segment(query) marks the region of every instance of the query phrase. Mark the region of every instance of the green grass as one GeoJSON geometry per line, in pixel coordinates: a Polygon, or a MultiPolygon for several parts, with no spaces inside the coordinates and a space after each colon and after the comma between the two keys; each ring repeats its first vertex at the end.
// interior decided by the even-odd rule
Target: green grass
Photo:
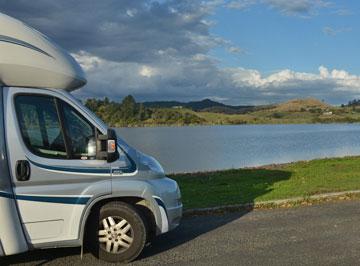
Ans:
{"type": "Polygon", "coordinates": [[[329,192],[333,192],[360,189],[360,157],[347,157],[343,158],[324,159],[258,168],[254,169],[236,169],[212,172],[172,175],[171,177],[177,181],[181,189],[185,209],[247,203],[254,203],[262,201],[282,199],[297,197],[306,197],[312,195],[329,192]]]}

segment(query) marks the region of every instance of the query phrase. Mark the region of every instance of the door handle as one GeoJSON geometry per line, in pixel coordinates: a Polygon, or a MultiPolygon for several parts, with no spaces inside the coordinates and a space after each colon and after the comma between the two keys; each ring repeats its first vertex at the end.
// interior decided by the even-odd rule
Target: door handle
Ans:
{"type": "Polygon", "coordinates": [[[30,165],[28,161],[26,160],[20,160],[16,162],[16,177],[18,181],[27,181],[30,179],[31,171],[30,165]]]}

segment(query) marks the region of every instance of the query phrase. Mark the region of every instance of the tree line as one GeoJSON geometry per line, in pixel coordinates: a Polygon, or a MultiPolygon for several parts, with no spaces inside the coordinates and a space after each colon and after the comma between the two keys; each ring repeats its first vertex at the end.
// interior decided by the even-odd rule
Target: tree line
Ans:
{"type": "Polygon", "coordinates": [[[139,126],[148,125],[181,125],[200,124],[204,122],[204,120],[195,114],[181,110],[178,110],[170,108],[146,108],[143,103],[137,103],[132,95],[128,95],[120,102],[111,101],[106,97],[103,99],[90,98],[85,101],[85,105],[105,122],[113,127],[139,126]]]}
{"type": "Polygon", "coordinates": [[[360,104],[360,99],[356,99],[349,101],[347,105],[347,106],[351,106],[349,107],[354,106],[359,106],[360,104]]]}

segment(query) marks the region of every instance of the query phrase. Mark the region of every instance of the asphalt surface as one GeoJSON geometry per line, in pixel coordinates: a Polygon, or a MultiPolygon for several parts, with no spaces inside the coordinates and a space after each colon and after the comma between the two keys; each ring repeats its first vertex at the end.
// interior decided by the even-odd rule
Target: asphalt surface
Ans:
{"type": "MultiPolygon", "coordinates": [[[[251,211],[246,213],[234,213],[223,215],[192,217],[184,219],[181,226],[174,231],[157,238],[152,245],[147,247],[141,256],[133,265],[163,265],[167,264],[184,265],[338,265],[360,265],[360,201],[343,201],[345,202],[332,203],[288,209],[264,210],[251,211]]],[[[83,260],[80,260],[80,248],[67,248],[65,249],[42,250],[0,259],[0,265],[106,265],[106,263],[97,261],[90,253],[85,254],[83,260]]]]}

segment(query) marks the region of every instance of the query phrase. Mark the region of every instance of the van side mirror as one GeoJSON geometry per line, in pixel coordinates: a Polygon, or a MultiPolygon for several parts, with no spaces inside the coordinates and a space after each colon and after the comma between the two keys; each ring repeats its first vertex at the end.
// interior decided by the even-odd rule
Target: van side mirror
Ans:
{"type": "Polygon", "coordinates": [[[117,148],[117,137],[116,133],[114,129],[108,129],[107,134],[105,135],[98,134],[97,137],[96,144],[97,142],[96,155],[96,159],[105,160],[110,163],[115,161],[119,158],[119,154],[117,148]]]}

